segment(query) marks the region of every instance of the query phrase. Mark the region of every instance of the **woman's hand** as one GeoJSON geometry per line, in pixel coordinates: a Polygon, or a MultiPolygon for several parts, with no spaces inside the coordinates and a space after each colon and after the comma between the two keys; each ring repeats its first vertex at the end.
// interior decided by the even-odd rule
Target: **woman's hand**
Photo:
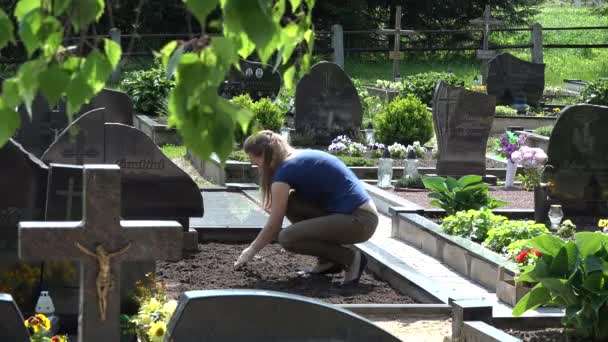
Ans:
{"type": "Polygon", "coordinates": [[[253,259],[257,252],[253,247],[249,246],[241,252],[241,253],[237,260],[234,264],[234,268],[238,268],[253,259]]]}

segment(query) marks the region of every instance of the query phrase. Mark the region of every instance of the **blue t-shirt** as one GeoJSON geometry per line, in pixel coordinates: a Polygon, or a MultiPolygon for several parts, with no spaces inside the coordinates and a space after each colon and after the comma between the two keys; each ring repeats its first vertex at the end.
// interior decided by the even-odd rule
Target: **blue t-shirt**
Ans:
{"type": "Polygon", "coordinates": [[[299,150],[295,156],[281,163],[274,174],[273,182],[281,182],[289,184],[291,188],[295,190],[299,196],[314,203],[319,203],[328,213],[339,213],[350,214],[358,207],[370,199],[361,182],[355,174],[338,158],[328,153],[316,150],[299,150]]]}

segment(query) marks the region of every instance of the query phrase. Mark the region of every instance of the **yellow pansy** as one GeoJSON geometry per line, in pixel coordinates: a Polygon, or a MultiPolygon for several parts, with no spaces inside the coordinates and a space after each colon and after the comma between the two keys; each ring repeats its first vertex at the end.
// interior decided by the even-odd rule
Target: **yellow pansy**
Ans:
{"type": "Polygon", "coordinates": [[[608,225],[608,219],[600,219],[598,223],[598,226],[604,228],[602,227],[607,227],[608,225]]]}
{"type": "Polygon", "coordinates": [[[151,342],[162,342],[164,336],[166,332],[166,326],[164,322],[154,322],[150,327],[147,333],[149,338],[151,342]]]}
{"type": "Polygon", "coordinates": [[[36,333],[42,329],[42,330],[47,331],[50,329],[50,322],[48,318],[44,315],[42,314],[34,314],[36,315],[32,316],[25,320],[25,324],[26,328],[28,328],[32,329],[34,333],[36,333]]]}
{"type": "Polygon", "coordinates": [[[175,310],[177,306],[177,301],[175,300],[171,300],[166,303],[163,306],[162,310],[166,315],[171,316],[175,310]]]}

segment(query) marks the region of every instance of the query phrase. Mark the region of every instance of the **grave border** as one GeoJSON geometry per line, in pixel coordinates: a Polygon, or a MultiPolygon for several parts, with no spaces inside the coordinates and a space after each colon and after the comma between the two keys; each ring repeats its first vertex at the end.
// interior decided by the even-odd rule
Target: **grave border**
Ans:
{"type": "Polygon", "coordinates": [[[171,128],[165,124],[158,123],[153,116],[145,114],[133,114],[133,126],[141,131],[153,141],[158,146],[169,144],[178,145],[182,145],[183,141],[181,136],[176,128],[171,128]]]}

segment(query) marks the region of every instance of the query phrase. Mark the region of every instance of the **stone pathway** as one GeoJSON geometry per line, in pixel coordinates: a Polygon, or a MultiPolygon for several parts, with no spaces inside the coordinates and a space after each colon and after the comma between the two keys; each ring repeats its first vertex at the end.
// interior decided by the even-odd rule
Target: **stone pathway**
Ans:
{"type": "MultiPolygon", "coordinates": [[[[506,317],[511,316],[512,307],[499,301],[494,293],[489,291],[460,275],[444,264],[418,249],[391,237],[392,222],[390,217],[381,214],[379,225],[375,234],[368,242],[356,245],[365,252],[384,259],[390,263],[392,267],[405,273],[412,273],[412,270],[419,272],[419,276],[427,278],[429,284],[434,284],[441,290],[440,299],[447,301],[446,295],[452,298],[466,299],[473,298],[486,300],[494,306],[493,315],[497,317],[506,317]],[[382,252],[387,253],[382,256],[382,252]],[[386,254],[391,255],[387,258],[386,254]]],[[[550,308],[542,308],[527,312],[524,316],[550,315],[561,316],[563,311],[558,309],[550,308]]]]}

